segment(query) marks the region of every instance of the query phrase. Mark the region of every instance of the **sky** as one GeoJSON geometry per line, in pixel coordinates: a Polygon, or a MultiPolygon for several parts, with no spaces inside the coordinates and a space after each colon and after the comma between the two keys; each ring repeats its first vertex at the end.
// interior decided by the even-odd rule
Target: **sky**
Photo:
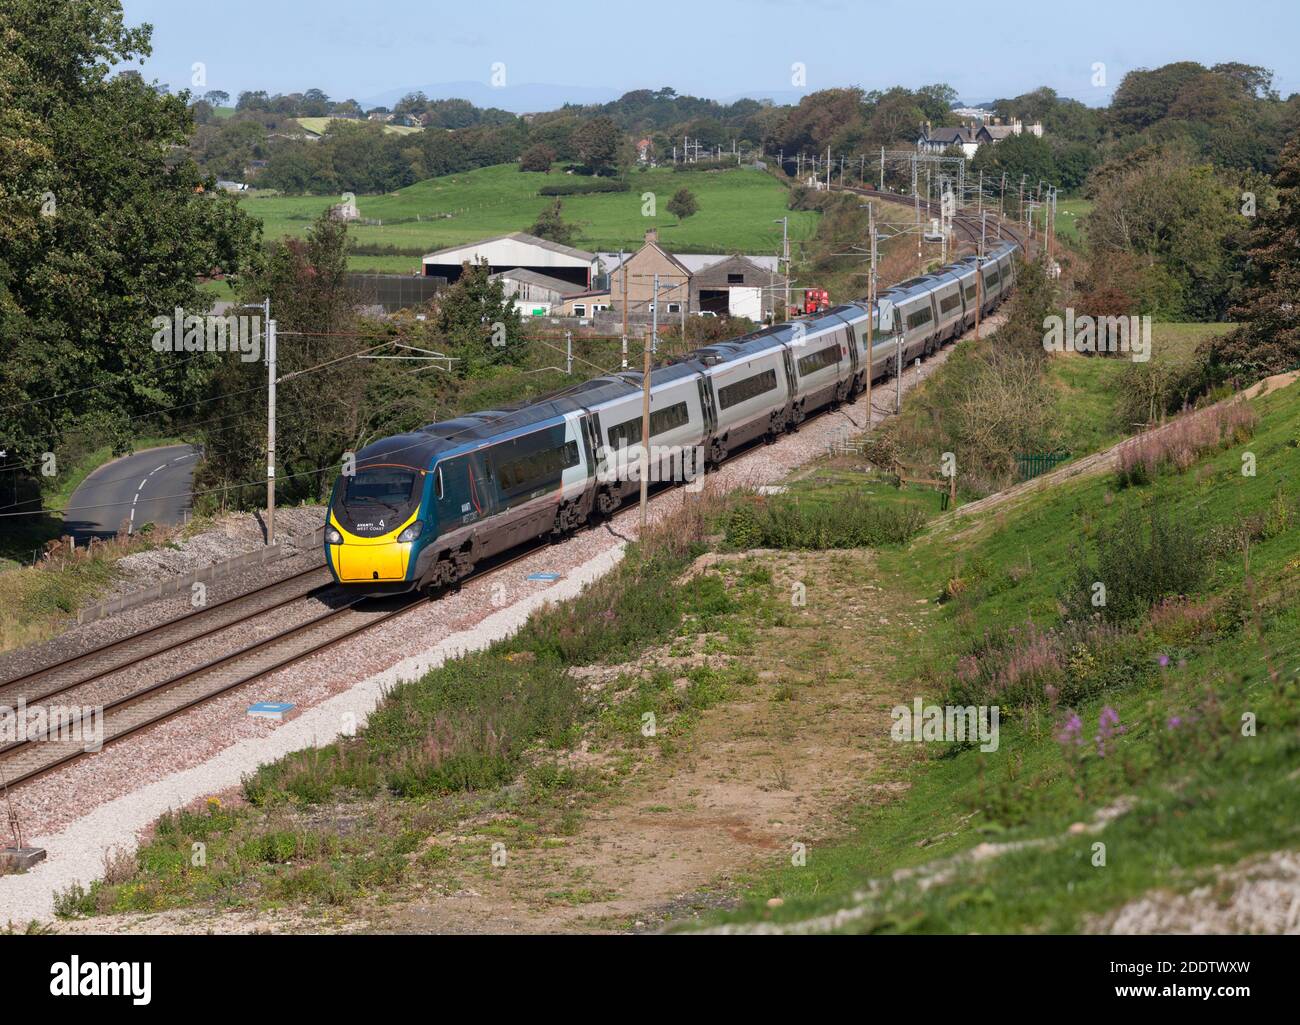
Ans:
{"type": "Polygon", "coordinates": [[[661,0],[648,4],[482,0],[464,5],[441,0],[226,0],[213,4],[180,3],[175,0],[122,0],[128,24],[153,24],[153,55],[143,66],[144,75],[177,89],[190,86],[200,63],[202,80],[193,91],[262,89],[272,93],[321,88],[333,99],[390,102],[409,89],[440,83],[504,84],[515,105],[530,99],[524,85],[547,84],[580,103],[635,89],[671,86],[679,92],[721,99],[771,96],[784,103],[804,92],[849,84],[869,89],[948,82],[967,103],[1016,95],[1044,85],[1091,105],[1105,104],[1126,71],[1183,59],[1209,64],[1232,60],[1270,67],[1283,97],[1300,88],[1300,1],[1258,0],[1237,6],[1218,0],[1101,0],[1031,4],[998,4],[873,0],[661,0]]]}

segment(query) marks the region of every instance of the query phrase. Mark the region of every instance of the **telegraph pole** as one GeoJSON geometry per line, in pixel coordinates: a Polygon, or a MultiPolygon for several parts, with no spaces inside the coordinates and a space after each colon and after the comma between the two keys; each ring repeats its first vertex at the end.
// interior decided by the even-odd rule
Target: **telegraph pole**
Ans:
{"type": "Polygon", "coordinates": [[[873,320],[875,314],[877,239],[874,221],[874,207],[868,202],[869,219],[870,272],[868,283],[867,367],[866,382],[867,414],[866,427],[870,430],[873,412],[872,397],[872,384],[874,373],[874,343],[873,320]]]}
{"type": "Polygon", "coordinates": [[[884,191],[885,159],[885,148],[882,144],[881,149],[880,174],[880,191],[884,191]]]}
{"type": "Polygon", "coordinates": [[[976,259],[977,277],[977,303],[975,327],[975,342],[978,343],[980,336],[980,332],[982,305],[983,279],[982,264],[984,253],[984,222],[981,218],[981,237],[976,259]]]}
{"type": "Polygon", "coordinates": [[[628,276],[627,259],[621,248],[620,253],[620,269],[622,280],[622,312],[623,320],[622,343],[622,368],[626,369],[628,365],[628,314],[627,291],[627,280],[628,276]]]}
{"type": "Polygon", "coordinates": [[[276,322],[270,319],[270,300],[268,296],[264,302],[264,319],[266,339],[268,378],[268,429],[267,452],[267,543],[268,547],[275,545],[275,501],[276,399],[277,371],[276,322]]]}
{"type": "Polygon", "coordinates": [[[784,295],[783,318],[788,314],[790,295],[789,252],[788,227],[788,215],[778,220],[783,226],[782,249],[782,259],[784,263],[784,295]]]}
{"type": "Polygon", "coordinates": [[[640,473],[640,526],[643,534],[647,525],[648,505],[648,485],[651,389],[651,355],[652,337],[657,343],[659,276],[656,272],[653,285],[655,301],[652,307],[652,331],[651,336],[646,337],[643,349],[643,388],[640,473]]]}

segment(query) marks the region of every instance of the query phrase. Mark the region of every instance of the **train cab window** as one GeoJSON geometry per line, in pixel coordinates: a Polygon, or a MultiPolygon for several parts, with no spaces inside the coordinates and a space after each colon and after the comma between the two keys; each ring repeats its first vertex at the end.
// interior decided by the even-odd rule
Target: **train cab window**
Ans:
{"type": "Polygon", "coordinates": [[[444,488],[442,468],[440,464],[436,469],[435,474],[435,496],[437,500],[442,500],[444,495],[444,488]]]}

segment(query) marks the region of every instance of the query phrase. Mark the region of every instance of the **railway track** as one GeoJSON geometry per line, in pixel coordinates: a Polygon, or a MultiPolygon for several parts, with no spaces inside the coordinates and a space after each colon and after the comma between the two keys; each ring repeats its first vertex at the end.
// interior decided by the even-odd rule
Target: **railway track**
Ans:
{"type": "MultiPolygon", "coordinates": [[[[849,192],[868,198],[912,208],[918,205],[927,218],[938,214],[929,201],[922,200],[917,204],[913,197],[854,186],[833,186],[833,190],[849,192]]],[[[986,212],[988,216],[985,239],[986,245],[999,239],[1017,242],[1026,254],[1030,252],[1025,232],[1017,225],[1008,224],[1004,219],[999,219],[991,210],[986,212]]],[[[952,218],[954,232],[960,236],[962,242],[978,247],[981,234],[981,220],[977,214],[958,212],[952,218]]]]}
{"type": "MultiPolygon", "coordinates": [[[[147,728],[317,654],[427,603],[427,596],[418,593],[380,599],[356,596],[300,622],[185,669],[130,689],[99,706],[63,706],[72,713],[52,720],[43,732],[0,745],[0,783],[13,788],[147,728]]],[[[0,705],[14,706],[21,697],[30,707],[162,655],[177,655],[190,644],[232,627],[247,634],[255,620],[305,598],[342,597],[330,584],[313,584],[317,573],[330,577],[325,567],[318,567],[155,628],[147,629],[0,684],[0,705]],[[220,609],[226,613],[215,618],[203,617],[220,609]],[[14,688],[29,687],[26,696],[14,688]]],[[[537,551],[533,546],[507,559],[487,565],[467,579],[481,579],[500,572],[537,551]]]]}
{"type": "MultiPolygon", "coordinates": [[[[48,727],[45,733],[0,745],[0,782],[8,786],[22,784],[147,728],[310,657],[425,604],[422,593],[377,600],[358,597],[329,607],[327,598],[342,598],[325,566],[315,566],[275,582],[0,682],[0,707],[47,702],[131,669],[145,672],[144,663],[169,657],[178,658],[185,649],[225,631],[251,633],[257,620],[309,598],[317,598],[328,607],[310,618],[184,669],[131,688],[100,705],[80,709],[48,727]]],[[[538,550],[537,544],[479,569],[467,580],[477,580],[499,573],[538,550]]],[[[981,221],[965,213],[953,217],[954,230],[969,244],[979,245],[981,221]]],[[[910,198],[845,186],[846,191],[911,206],[910,198]]],[[[1025,244],[1022,233],[1001,223],[1001,236],[1025,244]]]]}

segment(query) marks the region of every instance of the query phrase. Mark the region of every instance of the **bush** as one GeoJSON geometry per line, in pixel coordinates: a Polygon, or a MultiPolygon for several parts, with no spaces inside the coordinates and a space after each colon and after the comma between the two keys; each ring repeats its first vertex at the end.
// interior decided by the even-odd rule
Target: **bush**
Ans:
{"type": "Polygon", "coordinates": [[[1068,623],[1059,629],[1045,630],[1031,623],[986,634],[972,650],[958,659],[954,677],[946,687],[946,702],[955,705],[990,705],[1021,707],[1078,703],[1110,689],[1128,687],[1145,681],[1156,671],[1141,637],[1104,623],[1068,623]]]}
{"type": "Polygon", "coordinates": [[[1130,440],[1120,448],[1117,457],[1116,481],[1119,488],[1142,486],[1152,481],[1162,469],[1172,467],[1179,472],[1185,471],[1205,454],[1231,444],[1241,444],[1253,435],[1258,419],[1252,407],[1243,402],[1232,402],[1185,415],[1166,425],[1130,440]]]}
{"type": "Polygon", "coordinates": [[[1069,619],[1082,621],[1097,617],[1110,623],[1130,622],[1144,615],[1154,604],[1164,598],[1188,594],[1201,587],[1208,573],[1209,547],[1203,534],[1185,523],[1176,523],[1163,513],[1154,510],[1146,517],[1136,510],[1128,510],[1108,533],[1102,536],[1095,565],[1081,557],[1073,584],[1061,598],[1069,619]]]}
{"type": "Polygon", "coordinates": [[[735,549],[764,548],[816,550],[867,547],[905,543],[919,532],[927,518],[924,510],[918,505],[871,502],[851,493],[829,502],[803,501],[787,496],[758,501],[743,501],[729,512],[724,519],[726,544],[735,549]]]}
{"type": "Polygon", "coordinates": [[[630,185],[626,181],[619,179],[583,179],[547,185],[538,190],[539,196],[561,196],[600,193],[613,193],[626,192],[630,190],[630,185]]]}

